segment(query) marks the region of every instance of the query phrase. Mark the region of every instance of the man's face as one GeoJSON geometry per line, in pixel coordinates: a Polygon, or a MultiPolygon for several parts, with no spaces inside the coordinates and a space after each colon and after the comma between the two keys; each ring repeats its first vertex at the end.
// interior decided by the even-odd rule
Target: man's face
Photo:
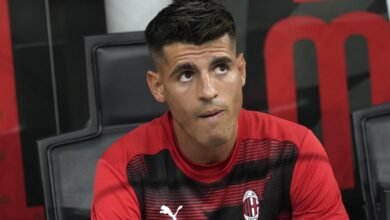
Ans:
{"type": "Polygon", "coordinates": [[[245,61],[242,54],[237,56],[234,44],[228,35],[225,36],[198,46],[193,44],[177,43],[169,44],[163,48],[163,56],[157,63],[157,67],[158,73],[148,72],[148,83],[153,94],[157,101],[167,103],[173,117],[175,133],[187,142],[208,147],[221,145],[236,137],[238,115],[242,105],[242,88],[245,83],[245,61]]]}

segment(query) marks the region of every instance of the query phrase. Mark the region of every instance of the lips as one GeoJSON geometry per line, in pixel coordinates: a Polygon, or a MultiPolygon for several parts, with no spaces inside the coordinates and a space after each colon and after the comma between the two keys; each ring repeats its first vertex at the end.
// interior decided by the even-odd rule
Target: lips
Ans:
{"type": "Polygon", "coordinates": [[[219,110],[220,109],[216,110],[212,110],[206,111],[200,114],[199,117],[202,118],[207,118],[211,117],[216,116],[223,112],[223,110],[219,110]]]}

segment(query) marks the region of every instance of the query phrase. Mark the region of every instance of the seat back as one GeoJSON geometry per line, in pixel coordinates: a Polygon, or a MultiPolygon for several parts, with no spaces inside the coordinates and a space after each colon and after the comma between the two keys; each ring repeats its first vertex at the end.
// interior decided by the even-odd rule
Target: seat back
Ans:
{"type": "Polygon", "coordinates": [[[384,190],[390,190],[390,103],[388,103],[351,113],[354,133],[355,150],[356,162],[357,162],[361,186],[367,219],[381,219],[385,210],[381,210],[381,203],[384,202],[381,198],[384,190]]]}
{"type": "Polygon", "coordinates": [[[42,183],[43,187],[46,217],[50,220],[54,219],[58,220],[67,219],[77,220],[90,218],[90,208],[92,199],[95,170],[98,159],[107,148],[117,139],[140,124],[148,121],[162,114],[167,109],[165,105],[158,104],[151,95],[146,83],[146,71],[154,68],[143,37],[143,32],[133,32],[131,33],[111,34],[99,36],[93,36],[85,38],[85,45],[87,72],[88,103],[90,118],[86,127],[80,130],[68,133],[38,141],[38,146],[42,183]]]}

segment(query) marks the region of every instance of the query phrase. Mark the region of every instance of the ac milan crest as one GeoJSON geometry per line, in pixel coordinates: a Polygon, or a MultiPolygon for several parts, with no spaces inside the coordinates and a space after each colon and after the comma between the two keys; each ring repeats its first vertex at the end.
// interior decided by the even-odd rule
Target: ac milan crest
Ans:
{"type": "Polygon", "coordinates": [[[256,193],[251,190],[249,190],[244,194],[243,201],[243,215],[245,219],[246,220],[257,220],[259,215],[259,201],[257,196],[256,193]]]}

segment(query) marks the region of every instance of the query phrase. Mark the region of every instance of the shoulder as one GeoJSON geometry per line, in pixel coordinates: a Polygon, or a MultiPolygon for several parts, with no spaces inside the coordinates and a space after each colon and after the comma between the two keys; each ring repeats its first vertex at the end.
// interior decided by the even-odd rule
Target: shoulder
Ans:
{"type": "Polygon", "coordinates": [[[270,139],[278,141],[288,141],[293,142],[297,146],[301,145],[305,137],[309,133],[309,129],[305,127],[294,122],[289,121],[263,112],[250,111],[243,109],[240,116],[240,123],[242,128],[242,132],[243,138],[250,139],[270,139]]]}
{"type": "Polygon", "coordinates": [[[109,147],[100,158],[111,164],[116,164],[120,163],[123,165],[127,164],[131,159],[138,155],[153,154],[157,152],[162,150],[166,145],[167,139],[167,133],[168,131],[164,128],[169,127],[169,123],[167,113],[151,121],[141,125],[127,133],[121,137],[112,144],[109,147]]]}

